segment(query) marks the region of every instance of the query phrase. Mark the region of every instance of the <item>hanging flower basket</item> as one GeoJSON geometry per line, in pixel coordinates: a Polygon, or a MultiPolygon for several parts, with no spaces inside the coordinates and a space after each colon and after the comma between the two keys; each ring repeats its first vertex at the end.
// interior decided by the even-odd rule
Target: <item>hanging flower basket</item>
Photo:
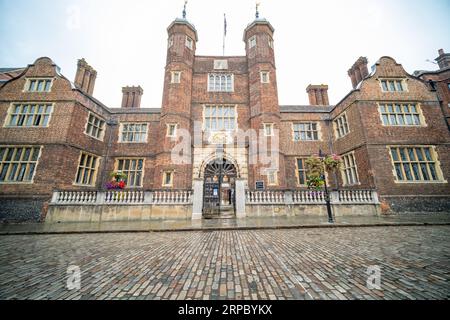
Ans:
{"type": "Polygon", "coordinates": [[[127,179],[127,175],[120,171],[115,171],[117,172],[112,172],[110,175],[112,179],[112,180],[107,183],[106,184],[106,188],[109,190],[121,190],[125,188],[126,187],[126,183],[125,180],[127,179]]]}
{"type": "Polygon", "coordinates": [[[307,169],[307,185],[310,190],[321,191],[325,184],[325,171],[333,171],[339,169],[342,163],[341,157],[335,154],[322,158],[316,156],[312,156],[305,161],[307,169]]]}

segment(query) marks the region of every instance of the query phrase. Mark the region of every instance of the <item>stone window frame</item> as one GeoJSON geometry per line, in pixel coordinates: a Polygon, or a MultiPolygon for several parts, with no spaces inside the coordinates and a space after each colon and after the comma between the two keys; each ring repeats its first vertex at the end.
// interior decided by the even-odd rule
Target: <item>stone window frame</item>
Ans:
{"type": "MultiPolygon", "coordinates": [[[[118,142],[120,143],[129,144],[127,143],[133,144],[146,143],[148,142],[149,124],[148,122],[120,122],[118,142]],[[123,140],[124,128],[127,125],[145,125],[146,128],[145,133],[144,140],[142,141],[127,141],[123,140]]],[[[127,131],[125,132],[132,133],[138,133],[142,136],[144,132],[145,131],[138,131],[140,132],[135,131],[131,132],[132,131],[127,131]]]]}
{"type": "Polygon", "coordinates": [[[295,173],[296,177],[296,183],[297,187],[307,187],[307,170],[305,161],[309,158],[307,157],[295,157],[295,163],[296,169],[295,173]],[[300,171],[302,171],[304,175],[304,182],[306,183],[302,184],[300,182],[300,171]],[[299,165],[298,167],[299,160],[301,160],[303,168],[303,169],[300,170],[299,165]]]}
{"type": "Polygon", "coordinates": [[[278,186],[279,184],[278,174],[278,170],[274,169],[264,169],[265,173],[264,173],[266,177],[267,186],[278,186]],[[271,177],[273,177],[273,180],[271,180],[271,177]]]}
{"type": "Polygon", "coordinates": [[[269,84],[270,82],[270,71],[260,71],[260,79],[261,83],[265,84],[269,84]]]}
{"type": "Polygon", "coordinates": [[[120,171],[126,174],[127,176],[127,183],[126,188],[129,189],[134,189],[143,188],[143,185],[145,173],[145,158],[141,157],[118,157],[116,158],[115,159],[114,166],[114,170],[116,171],[120,171]],[[125,169],[120,169],[119,166],[120,161],[130,161],[130,164],[129,169],[131,166],[131,162],[136,159],[136,167],[137,169],[139,159],[140,160],[142,160],[142,168],[141,170],[133,169],[123,170],[125,169]],[[129,181],[130,177],[130,172],[133,171],[135,175],[134,181],[136,182],[136,176],[139,171],[141,173],[139,185],[130,185],[129,181]]]}
{"type": "Polygon", "coordinates": [[[274,49],[274,41],[272,37],[268,36],[268,44],[271,49],[274,49]]]}
{"type": "Polygon", "coordinates": [[[210,92],[234,92],[234,74],[232,73],[221,73],[215,72],[217,73],[208,73],[207,77],[207,91],[210,92]],[[222,90],[222,77],[225,77],[225,90],[222,90]],[[211,89],[212,84],[211,79],[211,77],[214,77],[214,89],[211,89]],[[221,79],[220,80],[219,84],[219,88],[220,89],[216,90],[217,86],[217,78],[221,79]],[[228,83],[228,77],[230,77],[230,82],[228,86],[228,83]]]}
{"type": "Polygon", "coordinates": [[[174,186],[174,177],[175,171],[173,170],[164,170],[162,176],[162,187],[171,188],[174,186]],[[170,183],[167,184],[166,182],[167,174],[170,174],[170,183]]]}
{"type": "Polygon", "coordinates": [[[248,39],[248,49],[252,49],[252,48],[257,46],[257,39],[256,35],[254,35],[248,39]]]}
{"type": "Polygon", "coordinates": [[[172,138],[176,138],[177,136],[178,127],[179,127],[178,123],[167,123],[166,126],[166,137],[172,138]],[[174,129],[173,134],[171,134],[171,128],[173,128],[174,129]]]}
{"type": "Polygon", "coordinates": [[[89,112],[86,121],[85,127],[84,134],[92,138],[103,142],[105,134],[106,128],[106,120],[94,113],[90,111],[89,112]],[[100,133],[97,138],[96,136],[92,134],[93,130],[94,129],[90,129],[90,132],[88,132],[89,128],[97,128],[97,131],[98,129],[100,133]],[[92,115],[93,118],[94,116],[94,124],[92,124],[90,120],[92,115]],[[95,125],[95,120],[99,120],[99,125],[95,125]]]}
{"type": "Polygon", "coordinates": [[[263,128],[264,136],[267,137],[271,137],[275,136],[274,129],[274,123],[263,123],[263,128]],[[267,130],[265,129],[270,128],[270,134],[267,134],[267,130]]]}
{"type": "Polygon", "coordinates": [[[409,92],[407,80],[407,78],[395,77],[391,78],[378,78],[379,84],[382,92],[385,93],[398,93],[409,92]],[[398,88],[397,83],[400,82],[403,90],[398,90],[398,88]],[[383,82],[387,82],[386,85],[387,90],[386,91],[383,85],[383,82]],[[391,90],[391,83],[394,83],[394,90],[391,90]]]}
{"type": "Polygon", "coordinates": [[[295,142],[313,142],[322,141],[322,133],[321,128],[320,121],[296,121],[298,122],[293,122],[291,123],[292,137],[292,141],[295,142]],[[315,131],[317,134],[317,139],[305,140],[300,139],[296,139],[296,132],[310,132],[314,134],[315,131]],[[309,130],[301,131],[295,130],[295,126],[297,125],[301,125],[304,124],[309,124],[311,129],[309,130]],[[312,130],[312,125],[315,124],[316,126],[316,130],[312,130]]]}
{"type": "MultiPolygon", "coordinates": [[[[97,181],[98,171],[99,166],[102,158],[100,156],[84,151],[80,151],[80,153],[77,164],[77,168],[73,185],[87,187],[95,187],[97,181]],[[78,182],[78,176],[81,169],[82,174],[80,177],[84,176],[86,170],[88,170],[89,178],[87,179],[91,181],[90,185],[78,182]],[[88,167],[86,162],[87,158],[86,157],[91,157],[91,161],[88,167]],[[84,154],[86,156],[83,163],[82,165],[81,161],[84,154]],[[93,159],[96,159],[95,166],[92,166],[93,159]]],[[[83,178],[80,179],[83,181],[83,178]]]]}
{"type": "MultiPolygon", "coordinates": [[[[237,105],[233,104],[232,105],[226,104],[204,104],[203,106],[202,117],[203,121],[202,124],[202,128],[203,132],[218,132],[222,131],[229,132],[236,132],[238,129],[238,114],[237,105]],[[209,107],[226,107],[233,108],[234,110],[234,129],[215,129],[215,130],[206,127],[206,109],[209,107]]],[[[232,117],[227,117],[228,119],[232,119],[232,117]]],[[[224,119],[223,115],[221,119],[224,119]]],[[[218,119],[218,117],[215,118],[218,119]]]]}
{"type": "Polygon", "coordinates": [[[342,164],[343,164],[340,170],[343,186],[354,186],[361,185],[358,172],[357,163],[355,155],[355,151],[351,151],[342,155],[342,164]],[[346,174],[350,174],[354,182],[350,184],[348,177],[350,177],[346,174]],[[351,159],[352,161],[349,160],[351,159]]]}
{"type": "Polygon", "coordinates": [[[3,127],[8,128],[49,128],[50,124],[55,107],[55,103],[35,102],[14,102],[10,104],[7,114],[3,127]],[[41,115],[40,122],[42,122],[46,115],[48,116],[48,120],[46,125],[33,125],[29,126],[25,125],[20,126],[16,125],[10,125],[13,115],[19,115],[24,116],[24,123],[31,115],[33,124],[39,114],[41,115]],[[33,106],[38,106],[35,108],[35,112],[31,113],[32,112],[23,113],[24,106],[28,106],[31,110],[33,106]],[[46,112],[41,114],[37,112],[40,106],[45,106],[46,112]],[[20,106],[20,112],[16,113],[15,110],[17,106],[20,106]],[[50,111],[51,112],[47,113],[47,108],[50,107],[50,111]]]}
{"type": "Polygon", "coordinates": [[[181,83],[182,71],[171,71],[171,84],[179,84],[181,83]]]}
{"type": "MultiPolygon", "coordinates": [[[[392,167],[392,171],[394,178],[394,183],[399,184],[437,184],[448,183],[444,176],[439,159],[439,155],[434,145],[389,145],[386,146],[388,154],[392,167]],[[420,164],[424,163],[425,164],[434,163],[435,172],[438,179],[436,180],[416,180],[413,165],[415,163],[419,164],[419,170],[418,171],[420,178],[423,178],[423,173],[420,164]],[[396,164],[403,164],[400,168],[401,168],[403,177],[407,176],[405,169],[404,164],[409,164],[410,175],[415,180],[399,180],[398,178],[396,164]],[[422,156],[425,155],[424,159],[426,159],[426,155],[423,150],[427,147],[430,151],[431,160],[422,161],[418,159],[417,152],[415,149],[420,149],[418,148],[422,149],[422,156]],[[411,160],[408,148],[414,149],[414,155],[417,160],[411,160]],[[392,152],[392,148],[397,148],[397,156],[399,160],[394,160],[392,152]],[[402,157],[400,153],[400,148],[406,149],[405,155],[407,160],[402,160],[402,157]]],[[[431,175],[430,167],[427,165],[427,174],[431,175]]]]}
{"type": "Polygon", "coordinates": [[[35,93],[51,93],[55,78],[53,77],[29,77],[31,78],[26,78],[25,84],[23,89],[22,92],[35,93]],[[43,90],[37,90],[38,89],[38,85],[40,81],[45,82],[43,90]],[[31,90],[30,89],[33,81],[37,82],[36,83],[36,90],[31,90]],[[50,82],[48,89],[49,90],[45,90],[46,87],[47,89],[46,82],[50,82]]]}
{"type": "Polygon", "coordinates": [[[387,127],[427,127],[427,123],[420,103],[410,102],[377,102],[377,107],[380,117],[382,126],[387,127]],[[409,114],[414,123],[414,115],[418,116],[419,124],[406,124],[406,118],[409,114]],[[391,117],[394,116],[397,123],[399,123],[398,119],[403,119],[403,124],[391,124],[391,117]],[[383,115],[387,115],[388,123],[384,122],[383,115]],[[393,112],[389,111],[388,105],[392,105],[393,112]],[[416,107],[416,112],[412,112],[412,106],[416,107]],[[404,112],[404,106],[407,106],[408,112],[404,112]],[[382,111],[382,106],[385,106],[385,112],[382,111]],[[397,111],[397,106],[400,106],[400,112],[397,111]]]}
{"type": "Polygon", "coordinates": [[[194,41],[191,37],[187,36],[186,35],[185,46],[191,50],[193,50],[194,45],[194,41]]]}
{"type": "Polygon", "coordinates": [[[174,35],[171,35],[168,39],[168,49],[171,48],[174,44],[174,35]]]}
{"type": "Polygon", "coordinates": [[[342,138],[348,135],[351,131],[346,111],[345,111],[339,115],[333,122],[334,131],[336,139],[335,140],[341,139],[342,138]],[[346,128],[348,130],[343,130],[346,128]]]}
{"type": "Polygon", "coordinates": [[[11,164],[18,164],[15,172],[13,177],[18,178],[20,174],[21,169],[25,164],[25,171],[23,174],[23,178],[29,175],[31,165],[34,165],[33,170],[32,176],[30,180],[14,181],[4,180],[6,181],[0,181],[0,185],[15,184],[13,185],[22,184],[34,184],[34,180],[42,153],[44,147],[41,145],[0,145],[0,178],[6,164],[8,164],[5,174],[5,178],[11,175],[12,168],[11,164]],[[32,153],[30,153],[27,160],[22,160],[25,154],[24,150],[28,148],[32,149],[32,153]],[[10,149],[14,150],[10,160],[6,160],[6,158],[10,149]],[[20,155],[19,160],[14,160],[16,157],[19,149],[22,150],[20,155]],[[35,149],[37,149],[38,154],[35,160],[31,160],[35,154],[35,149]],[[1,149],[4,149],[3,153],[2,153],[1,149]]]}

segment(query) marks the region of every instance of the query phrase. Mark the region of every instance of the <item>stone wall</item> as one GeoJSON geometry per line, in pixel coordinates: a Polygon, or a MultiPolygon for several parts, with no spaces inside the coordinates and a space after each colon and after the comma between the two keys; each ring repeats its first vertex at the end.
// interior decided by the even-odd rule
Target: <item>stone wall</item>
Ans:
{"type": "MultiPolygon", "coordinates": [[[[287,206],[280,204],[282,205],[247,205],[246,208],[247,217],[282,217],[305,216],[320,216],[327,217],[327,209],[325,205],[295,205],[287,206]]],[[[376,216],[380,214],[379,206],[374,204],[365,204],[363,205],[333,205],[333,213],[335,217],[350,216],[376,216]]]]}
{"type": "Polygon", "coordinates": [[[164,206],[148,205],[50,205],[47,216],[46,223],[69,222],[105,222],[130,221],[170,220],[191,219],[192,213],[192,205],[168,205],[164,206]]]}
{"type": "Polygon", "coordinates": [[[388,205],[389,212],[394,213],[404,213],[409,212],[413,213],[418,212],[422,213],[429,212],[446,212],[450,213],[450,197],[448,196],[422,197],[418,196],[409,197],[401,196],[396,197],[382,197],[382,202],[388,205]]]}
{"type": "Polygon", "coordinates": [[[22,199],[15,199],[12,198],[8,199],[0,199],[0,223],[9,222],[42,222],[42,213],[46,210],[42,210],[47,199],[38,198],[22,199]]]}

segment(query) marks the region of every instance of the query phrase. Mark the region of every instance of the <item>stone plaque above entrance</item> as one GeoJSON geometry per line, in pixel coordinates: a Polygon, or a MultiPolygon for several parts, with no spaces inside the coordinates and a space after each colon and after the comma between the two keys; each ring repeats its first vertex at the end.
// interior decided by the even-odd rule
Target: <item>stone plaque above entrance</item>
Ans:
{"type": "Polygon", "coordinates": [[[228,68],[228,61],[226,60],[214,60],[214,69],[217,70],[227,70],[228,68]]]}

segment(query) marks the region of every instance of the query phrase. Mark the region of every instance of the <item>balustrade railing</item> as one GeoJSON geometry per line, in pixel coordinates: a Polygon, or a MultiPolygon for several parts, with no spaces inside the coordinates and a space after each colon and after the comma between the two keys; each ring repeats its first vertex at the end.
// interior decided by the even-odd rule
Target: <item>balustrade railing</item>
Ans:
{"type": "MultiPolygon", "coordinates": [[[[295,204],[319,204],[321,205],[326,203],[326,194],[322,191],[303,190],[289,191],[268,191],[246,191],[246,203],[250,205],[259,204],[265,204],[269,205],[274,204],[284,204],[288,205],[295,204]]],[[[337,191],[330,191],[329,195],[331,204],[378,204],[378,196],[376,191],[372,190],[341,190],[337,191]]]]}
{"type": "Polygon", "coordinates": [[[325,202],[325,193],[322,191],[317,191],[304,190],[300,191],[294,191],[293,194],[293,203],[296,204],[324,204],[325,202]]]}
{"type": "Polygon", "coordinates": [[[284,192],[282,191],[247,191],[246,194],[246,202],[249,204],[283,204],[285,201],[284,192]]]}
{"type": "Polygon", "coordinates": [[[153,204],[158,205],[165,204],[169,205],[186,204],[192,203],[192,191],[184,190],[173,190],[151,191],[129,190],[123,190],[119,191],[54,191],[51,204],[72,205],[99,205],[106,204],[111,205],[115,204],[126,205],[153,204]]]}
{"type": "Polygon", "coordinates": [[[188,204],[192,202],[192,191],[155,191],[151,194],[153,194],[153,203],[156,204],[174,204],[172,205],[181,204],[188,204]]]}

